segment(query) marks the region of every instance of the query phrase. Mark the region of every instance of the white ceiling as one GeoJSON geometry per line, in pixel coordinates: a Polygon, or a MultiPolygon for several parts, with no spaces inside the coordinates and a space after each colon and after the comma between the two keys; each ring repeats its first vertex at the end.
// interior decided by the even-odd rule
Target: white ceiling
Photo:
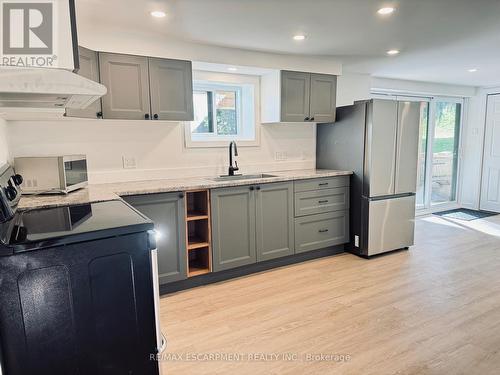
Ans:
{"type": "Polygon", "coordinates": [[[194,41],[214,45],[283,53],[336,56],[342,60],[346,71],[368,73],[381,77],[482,86],[500,84],[500,0],[401,0],[397,1],[357,0],[172,0],[157,1],[136,0],[77,0],[77,22],[137,31],[162,34],[188,41],[194,41]],[[377,9],[387,5],[395,6],[397,10],[393,15],[383,17],[376,14],[377,9]],[[152,10],[165,10],[169,15],[163,19],[154,19],[148,14],[152,10]],[[306,33],[307,39],[301,43],[291,39],[295,33],[306,33]],[[386,56],[385,52],[391,48],[401,49],[401,54],[393,57],[386,56]],[[470,68],[478,68],[476,73],[466,72],[470,68]]]}

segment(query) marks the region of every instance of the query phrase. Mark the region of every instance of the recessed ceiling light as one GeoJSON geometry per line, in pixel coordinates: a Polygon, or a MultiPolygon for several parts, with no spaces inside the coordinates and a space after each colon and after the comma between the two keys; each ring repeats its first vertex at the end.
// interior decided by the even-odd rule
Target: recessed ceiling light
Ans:
{"type": "Polygon", "coordinates": [[[400,51],[396,49],[390,49],[392,50],[388,50],[387,53],[387,54],[393,56],[391,55],[396,55],[400,53],[400,51]]]}
{"type": "Polygon", "coordinates": [[[161,18],[166,17],[166,13],[162,11],[153,11],[149,14],[152,14],[150,15],[157,18],[161,18]]]}
{"type": "Polygon", "coordinates": [[[230,67],[228,68],[227,69],[227,70],[231,71],[235,71],[239,70],[235,67],[230,67]]]}
{"type": "Polygon", "coordinates": [[[381,15],[385,15],[392,14],[395,10],[395,8],[391,7],[383,7],[378,10],[377,13],[381,15]]]}
{"type": "Polygon", "coordinates": [[[306,36],[302,34],[296,34],[298,35],[294,35],[293,38],[293,39],[297,41],[301,41],[306,39],[306,36]]]}
{"type": "Polygon", "coordinates": [[[478,71],[478,69],[476,68],[472,68],[467,70],[469,71],[467,72],[473,73],[478,71]]]}

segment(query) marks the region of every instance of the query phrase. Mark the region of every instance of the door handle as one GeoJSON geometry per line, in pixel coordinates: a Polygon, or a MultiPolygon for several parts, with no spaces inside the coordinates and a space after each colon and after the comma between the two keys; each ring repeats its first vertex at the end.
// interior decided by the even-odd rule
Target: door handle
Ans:
{"type": "Polygon", "coordinates": [[[327,186],[330,184],[328,183],[319,183],[318,186],[327,186]]]}
{"type": "Polygon", "coordinates": [[[325,233],[328,232],[328,229],[321,229],[317,232],[321,233],[325,233]]]}
{"type": "Polygon", "coordinates": [[[328,200],[322,200],[318,201],[319,204],[323,204],[328,203],[328,200]]]}

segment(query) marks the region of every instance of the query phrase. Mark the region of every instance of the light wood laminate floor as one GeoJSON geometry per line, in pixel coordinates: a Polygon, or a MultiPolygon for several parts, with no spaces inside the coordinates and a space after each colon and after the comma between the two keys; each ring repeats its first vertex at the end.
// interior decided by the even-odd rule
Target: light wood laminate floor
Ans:
{"type": "Polygon", "coordinates": [[[346,254],[307,262],[174,294],[161,298],[161,320],[169,343],[161,365],[165,374],[253,374],[482,374],[500,374],[500,216],[468,222],[443,220],[435,215],[416,220],[416,245],[410,249],[369,260],[346,254]],[[322,355],[349,355],[343,362],[334,357],[318,357],[322,355]]]}

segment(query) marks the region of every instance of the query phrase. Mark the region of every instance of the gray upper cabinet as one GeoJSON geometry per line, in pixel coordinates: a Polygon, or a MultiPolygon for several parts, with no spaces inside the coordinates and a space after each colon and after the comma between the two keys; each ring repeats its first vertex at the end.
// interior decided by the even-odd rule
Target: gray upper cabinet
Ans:
{"type": "MultiPolygon", "coordinates": [[[[96,82],[99,82],[99,76],[98,55],[96,51],[93,51],[83,47],[79,46],[79,58],[80,68],[77,74],[96,82]]],[[[101,116],[101,100],[99,99],[86,108],[84,109],[66,109],[66,115],[70,117],[91,118],[97,118],[101,116]]]]}
{"type": "Polygon", "coordinates": [[[160,234],[157,240],[158,258],[158,264],[160,284],[181,280],[187,278],[186,236],[185,213],[185,206],[184,199],[180,193],[167,193],[163,194],[156,194],[125,197],[123,199],[154,222],[155,228],[160,234]]]}
{"type": "Polygon", "coordinates": [[[281,71],[281,122],[301,122],[308,121],[310,117],[310,101],[311,75],[307,73],[288,71],[281,71]]]}
{"type": "Polygon", "coordinates": [[[108,119],[129,119],[138,120],[150,118],[150,103],[149,88],[148,65],[148,58],[139,56],[105,53],[99,53],[99,61],[101,81],[107,88],[108,92],[102,99],[103,118],[108,119]]]}
{"type": "Polygon", "coordinates": [[[257,261],[263,261],[288,255],[294,254],[294,246],[293,191],[293,182],[265,184],[256,187],[256,233],[257,255],[257,261]]]}
{"type": "Polygon", "coordinates": [[[266,74],[261,77],[261,119],[263,123],[290,122],[301,122],[330,123],[335,121],[337,85],[337,76],[333,75],[291,71],[283,70],[266,74]]]}
{"type": "Polygon", "coordinates": [[[193,120],[193,99],[192,76],[192,65],[190,61],[153,58],[149,58],[149,71],[151,98],[151,108],[153,119],[184,121],[193,120]]]}
{"type": "Polygon", "coordinates": [[[255,224],[255,196],[253,187],[245,186],[241,187],[213,189],[211,193],[212,223],[213,271],[220,271],[257,262],[256,261],[255,224]]]}
{"type": "Polygon", "coordinates": [[[315,122],[326,123],[335,122],[336,105],[337,77],[332,75],[316,74],[311,74],[310,114],[310,120],[315,122]]]}

